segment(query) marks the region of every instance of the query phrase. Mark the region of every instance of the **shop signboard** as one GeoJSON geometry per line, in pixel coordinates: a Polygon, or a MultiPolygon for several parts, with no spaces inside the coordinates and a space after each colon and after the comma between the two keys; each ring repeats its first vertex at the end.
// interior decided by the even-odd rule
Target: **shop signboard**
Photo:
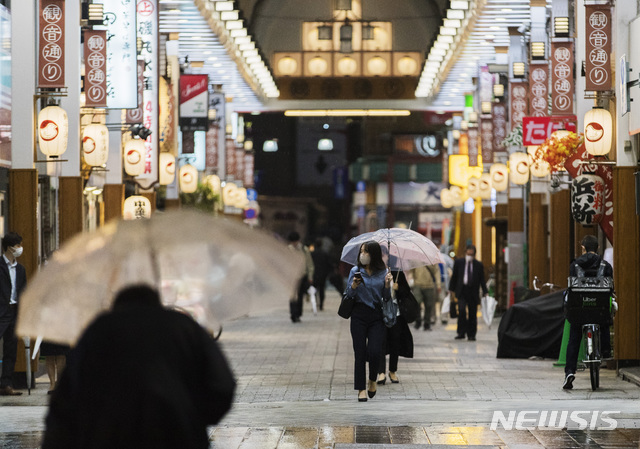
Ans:
{"type": "Polygon", "coordinates": [[[428,162],[439,162],[442,157],[442,139],[439,139],[438,136],[430,134],[426,135],[403,134],[394,136],[394,148],[395,152],[401,154],[420,155],[429,159],[428,162]]]}
{"type": "Polygon", "coordinates": [[[572,132],[576,132],[576,128],[577,119],[574,115],[571,116],[535,117],[523,117],[523,146],[534,146],[541,145],[555,130],[565,129],[572,132]]]}
{"type": "Polygon", "coordinates": [[[180,75],[180,96],[179,100],[180,104],[179,116],[180,114],[180,126],[182,129],[197,130],[206,130],[208,127],[208,112],[209,106],[208,93],[208,75],[180,75]]]}
{"type": "Polygon", "coordinates": [[[151,131],[145,143],[146,150],[145,159],[145,172],[137,177],[140,179],[157,180],[158,176],[158,63],[158,0],[137,0],[137,18],[138,22],[137,35],[142,40],[141,58],[144,62],[143,105],[143,125],[151,131]]]}
{"type": "Polygon", "coordinates": [[[137,107],[132,109],[126,109],[126,123],[129,124],[142,123],[144,114],[143,109],[144,87],[144,68],[145,64],[144,61],[137,61],[137,107]]]}
{"type": "Polygon", "coordinates": [[[479,145],[479,133],[477,127],[470,127],[467,132],[468,146],[469,166],[478,166],[478,158],[480,150],[479,145]]]}
{"type": "MultiPolygon", "coordinates": [[[[106,84],[107,107],[114,109],[135,109],[139,106],[136,100],[137,84],[137,44],[136,21],[136,0],[93,0],[93,3],[100,3],[104,5],[104,26],[93,26],[97,30],[106,30],[107,41],[106,52],[107,61],[106,84]]],[[[141,119],[132,123],[141,123],[141,119]]]]}
{"type": "Polygon", "coordinates": [[[573,42],[552,42],[551,47],[551,65],[552,115],[569,115],[573,114],[574,78],[573,68],[574,60],[573,42]]]}
{"type": "Polygon", "coordinates": [[[611,65],[612,41],[611,7],[608,3],[604,5],[585,5],[585,38],[586,53],[585,56],[585,90],[590,91],[607,91],[611,90],[612,80],[611,65]]]}
{"type": "Polygon", "coordinates": [[[107,107],[107,35],[106,31],[84,30],[84,48],[85,68],[84,87],[86,107],[92,107],[103,108],[107,107]]]}
{"type": "Polygon", "coordinates": [[[509,83],[510,91],[510,122],[511,126],[509,130],[513,131],[517,126],[521,124],[524,117],[529,115],[528,83],[525,81],[512,81],[509,83]]]}
{"type": "MultiPolygon", "coordinates": [[[[492,104],[492,124],[493,140],[492,149],[493,153],[491,162],[495,162],[495,154],[506,153],[506,149],[503,142],[507,135],[507,107],[504,102],[497,102],[492,104]]],[[[483,155],[484,153],[484,146],[483,148],[483,155]]]]}
{"type": "Polygon", "coordinates": [[[547,60],[536,64],[533,60],[530,64],[529,81],[530,115],[537,117],[543,117],[548,115],[549,78],[549,68],[547,60]]]}
{"type": "Polygon", "coordinates": [[[40,0],[39,23],[38,88],[61,88],[65,86],[65,0],[40,0]]]}
{"type": "Polygon", "coordinates": [[[489,115],[485,116],[481,116],[479,125],[480,133],[480,138],[482,153],[482,160],[483,164],[491,164],[493,161],[493,145],[494,141],[493,136],[493,126],[492,117],[489,115]]]}

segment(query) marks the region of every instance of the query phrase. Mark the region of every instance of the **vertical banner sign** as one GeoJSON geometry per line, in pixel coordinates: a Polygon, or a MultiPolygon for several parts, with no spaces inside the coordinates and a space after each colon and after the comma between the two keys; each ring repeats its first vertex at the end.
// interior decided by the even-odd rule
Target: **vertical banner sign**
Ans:
{"type": "Polygon", "coordinates": [[[197,130],[206,130],[208,125],[208,110],[209,106],[208,93],[208,75],[181,75],[179,80],[180,90],[180,108],[179,112],[180,120],[180,127],[184,129],[197,130]]]}
{"type": "Polygon", "coordinates": [[[107,65],[107,48],[106,31],[98,31],[86,30],[84,33],[84,48],[85,68],[84,87],[86,107],[94,107],[103,108],[107,107],[107,81],[106,77],[107,65]]]}
{"type": "Polygon", "coordinates": [[[205,166],[207,171],[217,170],[218,165],[219,129],[217,125],[213,124],[206,133],[206,159],[205,166]]]}
{"type": "Polygon", "coordinates": [[[478,158],[479,152],[478,141],[479,137],[478,128],[469,128],[467,132],[468,142],[468,146],[469,166],[478,166],[478,158]]]}
{"type": "Polygon", "coordinates": [[[492,101],[493,97],[493,86],[495,79],[495,75],[489,72],[488,66],[482,66],[480,69],[480,85],[479,98],[480,102],[492,101]]]}
{"type": "Polygon", "coordinates": [[[248,188],[254,186],[254,152],[248,152],[244,154],[244,171],[243,182],[244,186],[248,188]]]}
{"type": "Polygon", "coordinates": [[[136,0],[93,0],[93,3],[102,3],[104,7],[105,27],[94,27],[94,29],[105,29],[107,33],[107,66],[106,77],[107,107],[114,109],[134,109],[139,106],[136,100],[137,82],[137,50],[136,17],[136,0]]]}
{"type": "Polygon", "coordinates": [[[552,42],[551,49],[552,105],[552,115],[569,115],[573,114],[573,102],[574,88],[573,69],[574,59],[572,42],[552,42]]]}
{"type": "MultiPolygon", "coordinates": [[[[492,122],[493,142],[492,149],[494,154],[492,162],[494,162],[496,153],[504,153],[507,151],[503,144],[503,142],[507,135],[507,108],[504,102],[492,103],[492,122]]],[[[520,120],[522,120],[521,116],[520,120]]]]}
{"type": "Polygon", "coordinates": [[[64,7],[65,5],[64,0],[41,0],[39,14],[39,63],[38,88],[56,88],[65,87],[65,65],[64,42],[65,36],[64,7]]]}
{"type": "Polygon", "coordinates": [[[545,60],[542,64],[538,64],[530,63],[530,115],[536,117],[541,117],[548,116],[549,75],[549,69],[548,64],[545,60]]]}
{"type": "Polygon", "coordinates": [[[610,57],[612,49],[612,44],[611,7],[608,5],[585,5],[586,13],[586,22],[585,26],[586,46],[585,68],[586,76],[586,85],[585,90],[590,91],[607,91],[611,89],[611,78],[612,80],[610,57]]]}
{"type": "Polygon", "coordinates": [[[235,141],[231,138],[227,138],[225,143],[226,147],[225,149],[226,161],[226,175],[227,179],[235,179],[236,177],[235,147],[235,141]]]}
{"type": "Polygon", "coordinates": [[[524,82],[510,82],[510,115],[511,131],[522,123],[522,118],[529,115],[528,92],[528,83],[524,82]]]}
{"type": "Polygon", "coordinates": [[[489,164],[493,163],[493,125],[492,120],[490,116],[480,118],[480,137],[482,153],[482,160],[483,164],[489,164]]]}
{"type": "Polygon", "coordinates": [[[143,109],[144,87],[144,69],[145,65],[144,61],[137,61],[137,107],[133,109],[126,109],[126,123],[128,124],[143,123],[143,109]]]}
{"type": "Polygon", "coordinates": [[[236,175],[235,175],[237,179],[242,180],[244,179],[244,158],[245,152],[244,148],[240,147],[236,147],[235,156],[235,161],[236,165],[235,167],[236,175]]]}
{"type": "Polygon", "coordinates": [[[152,132],[145,142],[146,151],[145,158],[145,172],[137,177],[152,180],[158,179],[158,59],[158,5],[157,0],[137,0],[137,35],[142,41],[141,58],[144,62],[143,120],[142,124],[152,132]]]}

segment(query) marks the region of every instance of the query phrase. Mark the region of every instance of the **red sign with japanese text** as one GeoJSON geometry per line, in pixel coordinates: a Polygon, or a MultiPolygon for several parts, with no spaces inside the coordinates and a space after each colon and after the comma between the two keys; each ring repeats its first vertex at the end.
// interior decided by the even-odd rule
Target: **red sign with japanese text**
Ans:
{"type": "Polygon", "coordinates": [[[107,66],[106,62],[107,58],[107,44],[106,31],[102,31],[84,30],[84,47],[85,69],[84,85],[85,99],[85,103],[87,107],[107,107],[107,78],[106,74],[107,66]]]}
{"type": "Polygon", "coordinates": [[[544,61],[539,64],[533,62],[530,64],[529,81],[530,115],[537,117],[541,117],[548,116],[549,75],[548,61],[544,61]]]}
{"type": "Polygon", "coordinates": [[[585,63],[586,83],[585,90],[590,91],[606,91],[611,90],[612,80],[611,65],[612,39],[611,6],[607,5],[585,5],[586,19],[585,27],[586,47],[585,63]]]}
{"type": "Polygon", "coordinates": [[[510,115],[511,131],[521,124],[523,117],[529,115],[528,90],[528,83],[523,81],[524,82],[510,82],[510,115]]]}
{"type": "Polygon", "coordinates": [[[523,117],[523,132],[522,134],[524,146],[537,146],[542,144],[555,130],[565,129],[568,131],[576,132],[577,127],[576,124],[577,119],[576,116],[562,116],[558,117],[523,117]]]}
{"type": "Polygon", "coordinates": [[[551,86],[552,92],[552,115],[569,115],[573,114],[574,80],[573,66],[574,62],[573,42],[552,42],[551,47],[551,72],[552,82],[551,86]]]}
{"type": "Polygon", "coordinates": [[[610,165],[594,164],[581,165],[580,162],[590,158],[583,143],[574,155],[567,160],[564,165],[571,177],[574,178],[584,173],[593,173],[600,177],[604,180],[606,188],[604,198],[604,216],[600,222],[600,226],[610,243],[614,245],[613,236],[613,209],[614,205],[613,200],[613,171],[610,165]]]}
{"type": "Polygon", "coordinates": [[[41,0],[39,14],[39,55],[38,88],[54,88],[65,87],[65,45],[64,41],[65,37],[65,4],[64,0],[41,0]]]}

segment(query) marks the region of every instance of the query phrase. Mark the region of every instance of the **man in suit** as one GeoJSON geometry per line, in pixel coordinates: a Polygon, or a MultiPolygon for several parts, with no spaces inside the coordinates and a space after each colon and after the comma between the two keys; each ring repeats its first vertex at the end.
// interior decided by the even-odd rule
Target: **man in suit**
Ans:
{"type": "Polygon", "coordinates": [[[26,272],[24,266],[18,263],[17,259],[23,252],[21,236],[14,232],[9,232],[2,239],[2,263],[0,263],[0,336],[3,340],[3,350],[2,371],[0,377],[0,395],[7,396],[14,396],[23,394],[12,388],[12,381],[16,360],[18,339],[15,334],[18,301],[22,292],[26,286],[26,272]]]}
{"type": "Polygon", "coordinates": [[[477,323],[477,307],[480,302],[479,289],[482,289],[483,295],[487,295],[487,288],[485,282],[483,264],[475,259],[476,249],[474,245],[468,245],[466,249],[466,255],[464,259],[460,258],[455,261],[452,274],[449,285],[449,291],[454,294],[458,300],[458,316],[457,335],[454,339],[464,339],[466,335],[470,341],[476,341],[477,323]]]}

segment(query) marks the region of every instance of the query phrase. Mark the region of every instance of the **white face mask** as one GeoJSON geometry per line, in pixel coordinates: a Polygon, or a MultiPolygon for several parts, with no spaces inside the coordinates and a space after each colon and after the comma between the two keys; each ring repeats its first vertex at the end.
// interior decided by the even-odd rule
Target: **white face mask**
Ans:
{"type": "Polygon", "coordinates": [[[466,255],[465,258],[466,261],[469,262],[473,261],[474,257],[470,255],[466,255]]]}
{"type": "Polygon", "coordinates": [[[365,265],[369,265],[371,261],[371,258],[369,254],[361,254],[360,259],[361,264],[367,266],[365,265]]]}
{"type": "Polygon", "coordinates": [[[23,252],[23,247],[20,247],[13,249],[12,247],[11,251],[14,256],[16,258],[21,256],[23,252]]]}

